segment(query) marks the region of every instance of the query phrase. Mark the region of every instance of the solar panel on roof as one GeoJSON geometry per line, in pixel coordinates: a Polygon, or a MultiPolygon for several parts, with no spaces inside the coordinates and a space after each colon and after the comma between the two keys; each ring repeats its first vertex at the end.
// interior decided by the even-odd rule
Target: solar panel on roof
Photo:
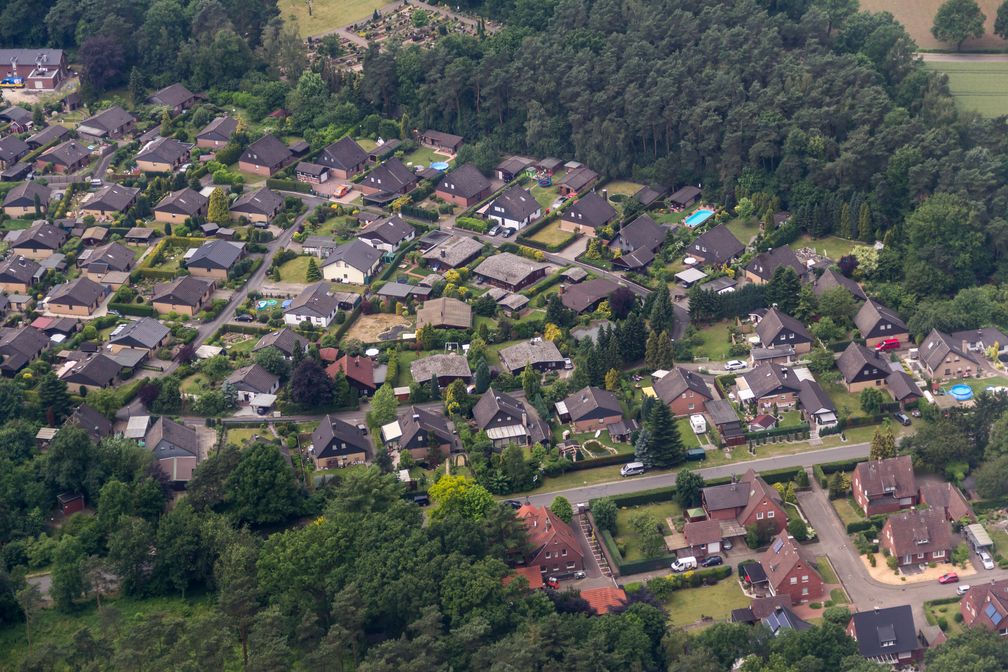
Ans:
{"type": "Polygon", "coordinates": [[[994,625],[998,625],[1004,617],[997,609],[993,603],[989,603],[985,609],[985,614],[989,617],[991,621],[994,625]]]}
{"type": "Polygon", "coordinates": [[[783,539],[777,539],[774,544],[773,547],[773,552],[778,553],[781,549],[784,543],[783,539]]]}

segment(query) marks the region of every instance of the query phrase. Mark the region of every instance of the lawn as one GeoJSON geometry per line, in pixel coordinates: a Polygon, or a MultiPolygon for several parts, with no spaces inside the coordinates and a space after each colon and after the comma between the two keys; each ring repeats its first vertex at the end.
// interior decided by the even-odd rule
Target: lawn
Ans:
{"type": "Polygon", "coordinates": [[[573,234],[561,230],[559,219],[545,226],[530,237],[530,239],[546,245],[557,245],[567,240],[573,234]]]}
{"type": "Polygon", "coordinates": [[[264,430],[260,427],[243,427],[241,428],[227,429],[226,443],[241,448],[249,441],[258,436],[270,439],[274,438],[268,430],[264,430]]]}
{"type": "Polygon", "coordinates": [[[159,264],[150,266],[151,269],[155,270],[175,272],[179,271],[180,267],[180,262],[188,248],[182,246],[166,245],[163,249],[162,258],[159,264]]]}
{"type": "Polygon", "coordinates": [[[800,411],[794,410],[790,410],[785,412],[781,415],[781,419],[779,425],[783,427],[788,427],[797,425],[802,423],[803,421],[800,411]]]}
{"type": "Polygon", "coordinates": [[[185,394],[191,394],[199,396],[208,392],[211,388],[211,384],[207,377],[200,373],[195,373],[182,380],[180,384],[180,391],[185,394]]]}
{"type": "Polygon", "coordinates": [[[985,391],[987,387],[1008,387],[1008,378],[998,376],[987,378],[971,378],[962,380],[958,380],[947,383],[941,387],[947,391],[952,385],[959,384],[964,384],[968,386],[977,394],[985,391]]]}
{"type": "MultiPolygon", "coordinates": [[[[36,652],[68,649],[74,647],[74,635],[82,628],[87,627],[94,633],[108,627],[92,601],[72,614],[67,614],[54,609],[44,609],[39,612],[32,625],[32,644],[36,652]]],[[[162,597],[138,599],[122,597],[115,599],[103,599],[103,610],[112,607],[118,614],[118,620],[123,623],[146,621],[157,613],[188,620],[207,615],[216,603],[209,596],[185,599],[174,597],[162,597]]],[[[20,669],[20,662],[27,652],[27,640],[24,623],[20,623],[0,628],[0,669],[9,670],[20,669]]]]}
{"type": "MultiPolygon", "coordinates": [[[[613,539],[625,549],[623,556],[626,561],[632,561],[645,559],[637,536],[631,521],[640,514],[651,514],[664,528],[666,524],[666,519],[670,517],[675,521],[681,518],[682,512],[678,504],[672,500],[633,507],[620,508],[617,513],[617,533],[613,539]]],[[[666,529],[665,534],[672,532],[666,529]]]]}
{"type": "Polygon", "coordinates": [[[661,210],[654,213],[648,213],[658,224],[675,224],[681,222],[688,214],[685,210],[677,212],[673,212],[661,210]]]}
{"type": "Polygon", "coordinates": [[[831,500],[831,503],[845,526],[851,523],[858,522],[864,520],[864,516],[859,507],[855,504],[851,498],[844,498],[831,500]]]}
{"type": "Polygon", "coordinates": [[[684,626],[698,622],[704,617],[709,617],[715,621],[723,621],[728,619],[733,609],[749,606],[750,600],[741,590],[736,580],[730,577],[721,581],[714,585],[676,591],[665,605],[671,625],[684,626]]]}
{"type": "Polygon", "coordinates": [[[545,187],[539,186],[538,183],[534,183],[529,190],[538,203],[544,211],[552,206],[553,202],[560,196],[557,186],[556,178],[554,178],[553,186],[545,187]]]}
{"type": "Polygon", "coordinates": [[[833,606],[848,605],[849,601],[842,588],[835,588],[830,591],[830,600],[833,604],[833,606]]]}
{"type": "MultiPolygon", "coordinates": [[[[310,256],[300,256],[286,262],[279,267],[280,278],[282,282],[299,283],[307,283],[307,271],[310,260],[315,257],[310,256]]],[[[316,260],[317,265],[319,260],[316,260]]]]}
{"type": "Polygon", "coordinates": [[[839,580],[828,560],[825,556],[818,556],[815,560],[817,568],[824,582],[828,584],[835,584],[839,583],[839,580]]]}
{"type": "Polygon", "coordinates": [[[625,180],[614,180],[604,184],[599,188],[606,190],[609,195],[620,194],[631,197],[643,188],[641,184],[625,180]]]}
{"type": "Polygon", "coordinates": [[[279,16],[285,19],[293,15],[297,20],[301,37],[323,33],[355,23],[372,16],[373,12],[386,4],[384,0],[317,0],[311,3],[311,13],[309,17],[308,4],[305,0],[278,0],[279,16]]]}
{"type": "MultiPolygon", "coordinates": [[[[860,0],[861,10],[876,13],[884,11],[889,12],[903,25],[919,47],[924,50],[952,50],[956,45],[938,41],[931,33],[934,17],[939,7],[943,4],[944,0],[860,0]]],[[[1008,44],[1003,40],[993,34],[994,22],[1001,0],[978,0],[978,4],[986,18],[985,25],[985,33],[981,38],[967,40],[963,46],[964,50],[994,49],[1003,50],[1008,44]]]]}
{"type": "Polygon", "coordinates": [[[700,329],[695,336],[701,344],[693,346],[693,353],[696,358],[708,358],[715,361],[728,359],[728,351],[731,344],[729,338],[728,321],[721,321],[700,329]]]}
{"type": "Polygon", "coordinates": [[[824,381],[822,384],[824,391],[829,395],[839,411],[846,408],[851,417],[864,416],[865,414],[861,407],[859,393],[852,393],[847,391],[840,383],[824,381]]]}
{"type": "Polygon", "coordinates": [[[447,157],[434,151],[432,148],[422,146],[409,154],[404,156],[402,160],[405,165],[410,166],[422,165],[427,168],[432,162],[447,161],[447,157]]]}
{"type": "Polygon", "coordinates": [[[947,627],[942,628],[948,638],[963,631],[963,624],[956,622],[955,616],[960,610],[958,602],[953,602],[941,604],[935,604],[942,600],[935,600],[933,601],[926,601],[923,606],[926,618],[931,625],[939,625],[939,619],[943,619],[947,627]]]}
{"type": "MultiPolygon", "coordinates": [[[[369,152],[377,147],[377,143],[375,140],[368,138],[356,138],[355,140],[360,147],[366,151],[369,152]]],[[[286,0],[281,0],[282,5],[286,0]]]]}
{"type": "Polygon", "coordinates": [[[814,248],[816,252],[833,260],[837,260],[850,253],[854,246],[862,243],[860,243],[833,236],[829,236],[824,238],[814,239],[806,235],[804,235],[789,245],[793,249],[798,249],[807,247],[814,248]]]}
{"type": "Polygon", "coordinates": [[[699,447],[701,446],[699,438],[694,432],[687,417],[677,419],[676,423],[684,446],[687,450],[699,447]]]}
{"type": "Polygon", "coordinates": [[[230,344],[226,348],[228,352],[244,354],[250,353],[255,345],[258,341],[258,338],[251,337],[230,344]]]}
{"type": "Polygon", "coordinates": [[[748,245],[759,232],[760,226],[758,219],[753,218],[746,220],[748,221],[737,218],[728,222],[726,226],[741,243],[748,245]]]}

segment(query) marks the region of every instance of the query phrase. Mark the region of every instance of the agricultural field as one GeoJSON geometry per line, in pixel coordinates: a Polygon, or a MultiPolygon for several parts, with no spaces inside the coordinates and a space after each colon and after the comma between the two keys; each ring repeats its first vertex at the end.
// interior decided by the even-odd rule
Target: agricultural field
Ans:
{"type": "MultiPolygon", "coordinates": [[[[953,50],[955,45],[938,41],[931,33],[934,17],[944,0],[860,0],[861,10],[875,13],[885,11],[890,12],[900,22],[922,50],[953,50]]],[[[1008,42],[993,34],[994,21],[1001,0],[976,0],[986,18],[984,36],[975,40],[967,40],[963,45],[963,51],[1003,50],[1008,47],[1008,42]]]]}
{"type": "Polygon", "coordinates": [[[941,72],[947,75],[949,88],[955,99],[958,107],[963,110],[973,110],[989,118],[1008,113],[1008,62],[986,61],[978,61],[967,62],[930,61],[924,63],[928,69],[941,72]]]}
{"type": "Polygon", "coordinates": [[[298,21],[299,31],[302,37],[320,34],[358,22],[371,16],[373,12],[386,4],[385,0],[313,0],[309,2],[305,0],[278,0],[279,15],[285,18],[293,16],[298,21]]]}

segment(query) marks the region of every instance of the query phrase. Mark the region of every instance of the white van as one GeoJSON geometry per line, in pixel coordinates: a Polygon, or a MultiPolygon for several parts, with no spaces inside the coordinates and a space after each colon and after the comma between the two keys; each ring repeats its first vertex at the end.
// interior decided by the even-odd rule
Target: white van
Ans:
{"type": "Polygon", "coordinates": [[[671,564],[671,569],[675,572],[682,572],[696,569],[698,565],[696,558],[692,556],[679,558],[671,564]]]}
{"type": "Polygon", "coordinates": [[[645,467],[642,462],[631,462],[624,465],[620,470],[621,476],[626,477],[644,473],[645,467]]]}

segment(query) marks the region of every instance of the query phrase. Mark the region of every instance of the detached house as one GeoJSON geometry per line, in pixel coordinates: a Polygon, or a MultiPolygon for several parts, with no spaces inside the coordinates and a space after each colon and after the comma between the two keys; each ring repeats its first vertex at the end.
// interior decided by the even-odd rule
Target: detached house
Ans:
{"type": "Polygon", "coordinates": [[[773,595],[789,595],[793,604],[816,600],[824,596],[823,581],[816,568],[814,560],[806,557],[804,551],[786,531],[780,531],[770,546],[759,561],[767,577],[770,590],[773,595]]]}
{"type": "Polygon", "coordinates": [[[524,401],[502,392],[495,391],[491,386],[480,398],[472,410],[473,417],[479,430],[486,432],[495,449],[500,450],[511,444],[523,445],[527,446],[535,443],[548,444],[551,436],[549,428],[541,419],[535,409],[524,401]]]}
{"type": "Polygon", "coordinates": [[[371,196],[374,202],[379,203],[389,202],[399,196],[410,192],[417,186],[417,176],[396,157],[388,159],[368,173],[360,184],[361,189],[366,196],[371,196]]]}
{"type": "Polygon", "coordinates": [[[429,129],[418,135],[419,142],[423,145],[444,153],[455,154],[461,146],[463,142],[463,137],[461,136],[439,131],[429,129]]]}
{"type": "Polygon", "coordinates": [[[170,193],[163,198],[154,208],[155,217],[156,221],[174,224],[180,224],[197,217],[206,217],[209,199],[198,192],[187,187],[170,193]]]}
{"type": "Polygon", "coordinates": [[[699,374],[681,367],[675,367],[655,383],[653,387],[656,394],[671,410],[676,417],[680,417],[704,412],[706,403],[715,397],[699,374]]]}
{"type": "Polygon", "coordinates": [[[653,261],[655,254],[662,246],[667,236],[667,231],[646,214],[642,214],[628,224],[622,227],[613,241],[610,245],[611,249],[620,251],[620,256],[612,261],[615,266],[631,270],[638,270],[646,267],[653,261]]]}
{"type": "Polygon", "coordinates": [[[259,394],[273,394],[279,389],[279,378],[267,371],[257,363],[237,369],[226,378],[226,382],[234,387],[240,402],[250,402],[259,394]]]}
{"type": "Polygon", "coordinates": [[[855,324],[868,347],[873,348],[882,343],[893,340],[904,343],[910,338],[907,326],[895,312],[875,301],[868,299],[860,308],[854,319],[855,324]]]}
{"type": "Polygon", "coordinates": [[[933,329],[921,343],[918,349],[920,362],[932,381],[940,382],[958,378],[971,377],[977,370],[977,360],[962,347],[962,343],[956,341],[949,335],[933,329]]]}
{"type": "Polygon", "coordinates": [[[621,422],[623,418],[623,412],[618,400],[611,392],[597,387],[588,386],[570,395],[556,405],[557,414],[561,422],[570,423],[574,428],[576,432],[587,432],[597,430],[621,422]]]}
{"type": "Polygon", "coordinates": [[[327,283],[319,282],[305,288],[292,302],[284,312],[284,322],[289,325],[296,326],[306,323],[319,328],[328,328],[338,312],[339,306],[339,298],[330,291],[327,283]]]}
{"type": "Polygon", "coordinates": [[[109,336],[108,348],[110,352],[116,353],[126,348],[143,350],[150,354],[159,348],[166,345],[171,331],[159,321],[148,316],[116,327],[109,336]]]}
{"type": "Polygon", "coordinates": [[[323,277],[327,280],[348,284],[366,285],[373,279],[381,265],[382,252],[362,240],[356,239],[337,247],[325,260],[322,269],[323,277]]]}
{"type": "Polygon", "coordinates": [[[110,140],[122,138],[134,129],[137,121],[135,117],[118,106],[113,106],[81,122],[77,129],[78,134],[99,140],[110,140]]]}
{"type": "Polygon", "coordinates": [[[196,145],[201,148],[217,149],[226,146],[236,131],[238,126],[238,121],[228,116],[221,116],[216,118],[200,131],[196,137],[197,140],[196,145]]]}
{"type": "Polygon", "coordinates": [[[432,245],[423,252],[424,263],[434,271],[439,272],[464,266],[478,257],[483,249],[484,244],[475,238],[453,235],[432,245]]]}
{"type": "Polygon", "coordinates": [[[525,559],[529,566],[538,566],[542,575],[565,575],[584,569],[584,558],[576,537],[571,528],[546,507],[538,507],[525,503],[515,514],[524,523],[527,531],[530,549],[525,559]]]}
{"type": "Polygon", "coordinates": [[[283,208],[283,198],[268,188],[264,187],[253,191],[246,192],[237,198],[230,208],[230,216],[233,221],[239,221],[243,218],[251,223],[264,226],[269,224],[283,208]]]}
{"type": "Polygon", "coordinates": [[[50,346],[50,339],[42,331],[30,326],[18,328],[0,328],[0,371],[6,377],[12,377],[37,357],[50,346]]]}
{"type": "Polygon", "coordinates": [[[822,429],[835,427],[838,423],[837,410],[832,399],[815,380],[806,380],[799,381],[799,400],[803,417],[812,426],[822,429]]]}
{"type": "Polygon", "coordinates": [[[30,147],[25,142],[15,135],[9,135],[0,139],[0,168],[5,169],[12,167],[15,164],[30,151],[30,147]]]}
{"type": "Polygon", "coordinates": [[[43,220],[38,220],[26,229],[9,233],[6,239],[10,246],[12,254],[21,256],[29,259],[40,260],[46,259],[58,251],[66,241],[66,233],[61,229],[54,226],[43,220]]]}
{"type": "Polygon", "coordinates": [[[4,199],[3,206],[3,212],[11,218],[41,217],[46,213],[51,195],[49,187],[33,181],[26,181],[16,186],[9,191],[4,199]]]}
{"type": "Polygon", "coordinates": [[[48,311],[55,314],[79,317],[90,317],[98,308],[107,293],[107,288],[85,277],[81,277],[66,283],[58,285],[52,288],[44,302],[48,311]]]}
{"type": "Polygon", "coordinates": [[[290,164],[294,158],[294,154],[288,146],[271,134],[267,134],[249,145],[240,157],[238,163],[239,170],[266,177],[271,177],[275,173],[290,164]]]}
{"type": "Polygon", "coordinates": [[[28,293],[36,280],[36,276],[40,271],[41,267],[37,262],[18,255],[12,255],[0,263],[0,290],[9,293],[28,293]]]}
{"type": "Polygon", "coordinates": [[[215,240],[203,244],[192,253],[186,260],[186,267],[192,275],[217,280],[227,280],[230,269],[244,256],[244,244],[221,240],[215,240]]]}
{"type": "Polygon", "coordinates": [[[155,285],[151,301],[154,308],[161,314],[174,313],[181,315],[194,316],[200,312],[206,303],[210,301],[215,285],[212,280],[198,278],[190,275],[155,285]]]}
{"type": "Polygon", "coordinates": [[[571,168],[558,184],[558,189],[561,195],[567,198],[575,197],[597,184],[600,178],[599,174],[586,166],[580,165],[571,168]]]}
{"type": "Polygon", "coordinates": [[[783,501],[777,490],[769,485],[750,468],[739,480],[727,484],[705,487],[702,491],[703,507],[709,518],[714,520],[735,521],[741,526],[762,525],[776,533],[784,529],[787,522],[787,515],[783,505],[783,501]]]}
{"type": "Polygon", "coordinates": [[[35,169],[41,173],[49,170],[57,174],[71,174],[82,170],[90,163],[91,153],[86,147],[75,140],[68,140],[46,150],[35,160],[35,169]]]}
{"type": "Polygon", "coordinates": [[[472,164],[466,164],[443,176],[437,187],[435,193],[438,197],[462,207],[469,207],[481,201],[490,195],[491,182],[472,164]]]}
{"type": "Polygon", "coordinates": [[[453,353],[437,354],[413,361],[410,365],[411,376],[416,383],[421,385],[429,383],[433,378],[437,379],[439,387],[443,387],[457,379],[468,383],[472,378],[472,374],[465,356],[453,353]]]}
{"type": "Polygon", "coordinates": [[[386,444],[400,451],[405,450],[416,460],[424,461],[431,457],[432,450],[437,458],[446,456],[450,453],[454,438],[446,418],[440,414],[411,405],[397,420],[381,428],[382,436],[386,444]]]}
{"type": "Polygon", "coordinates": [[[331,379],[335,379],[338,373],[343,373],[351,387],[361,394],[367,396],[372,394],[377,390],[378,384],[375,378],[375,371],[374,360],[369,357],[356,355],[352,356],[347,353],[326,367],[326,373],[331,379]]]}
{"type": "Polygon", "coordinates": [[[180,83],[174,83],[156,92],[149,98],[149,102],[154,105],[167,107],[169,111],[172,115],[178,115],[183,111],[192,108],[197,100],[197,96],[180,83]]]}
{"type": "Polygon", "coordinates": [[[512,292],[516,292],[532,284],[545,276],[549,265],[544,263],[535,262],[507,252],[492,255],[484,260],[474,269],[473,273],[480,281],[512,292]]]}
{"type": "Polygon", "coordinates": [[[591,310],[595,310],[603,300],[607,300],[619,289],[619,285],[607,278],[594,278],[566,289],[562,288],[560,298],[563,305],[579,314],[591,310]]]}
{"type": "Polygon", "coordinates": [[[850,392],[855,393],[871,387],[883,387],[892,370],[887,361],[875,351],[857,343],[851,342],[837,360],[837,366],[843,378],[846,389],[850,392]]]}
{"type": "Polygon", "coordinates": [[[333,177],[343,180],[349,180],[364,170],[368,161],[368,154],[350,137],[346,136],[324,148],[316,158],[316,163],[327,168],[328,173],[333,177]]]}
{"type": "Polygon", "coordinates": [[[88,277],[100,283],[106,275],[113,272],[126,273],[132,269],[134,260],[134,252],[116,241],[105,245],[87,250],[81,255],[78,262],[85,270],[88,277]]]}
{"type": "Polygon", "coordinates": [[[195,430],[162,416],[147,431],[144,437],[144,446],[154,454],[160,468],[174,484],[180,485],[188,482],[199,461],[199,441],[195,430]]]}
{"type": "Polygon", "coordinates": [[[515,375],[519,374],[529,365],[537,372],[563,368],[566,360],[552,341],[539,338],[523,342],[499,350],[499,357],[504,369],[515,375]]]}
{"type": "Polygon", "coordinates": [[[745,277],[754,284],[764,284],[768,283],[778,268],[785,267],[793,269],[800,278],[804,277],[807,271],[790,247],[781,246],[759,254],[750,261],[745,270],[745,277]]]}
{"type": "Polygon", "coordinates": [[[403,244],[414,239],[416,230],[398,214],[388,218],[382,218],[375,220],[362,229],[357,235],[358,239],[376,249],[386,253],[393,253],[403,244]]]}
{"type": "Polygon", "coordinates": [[[252,349],[252,352],[257,352],[264,349],[272,347],[280,351],[284,356],[288,360],[293,358],[296,351],[305,352],[308,341],[304,337],[297,334],[287,326],[277,331],[271,332],[262,336],[252,349]]]}
{"type": "Polygon", "coordinates": [[[158,137],[148,143],[140,150],[135,158],[139,170],[143,172],[172,173],[176,171],[185,163],[189,161],[191,145],[181,142],[170,137],[158,137]]]}
{"type": "Polygon", "coordinates": [[[903,605],[895,607],[872,609],[853,613],[845,631],[856,642],[860,655],[869,660],[882,665],[903,666],[919,663],[923,658],[925,648],[920,642],[914,621],[911,606],[903,605]]]}
{"type": "Polygon", "coordinates": [[[687,254],[697,259],[705,265],[714,267],[723,265],[742,255],[745,250],[745,245],[738,240],[725,225],[719,224],[699,236],[687,249],[687,254]]]}
{"type": "Polygon", "coordinates": [[[811,350],[813,339],[812,335],[800,321],[784,313],[776,308],[771,308],[760,320],[756,328],[756,332],[760,339],[761,345],[766,348],[792,347],[797,354],[804,354],[811,350]]]}
{"type": "Polygon", "coordinates": [[[844,289],[850,293],[856,301],[867,301],[868,297],[858,283],[833,269],[831,268],[825,270],[821,276],[815,280],[812,286],[813,292],[817,297],[821,296],[827,291],[839,287],[844,289]]]}
{"type": "Polygon", "coordinates": [[[81,389],[91,391],[95,391],[107,388],[115,382],[123,367],[114,359],[102,353],[97,353],[75,361],[67,361],[68,368],[62,370],[59,375],[60,380],[66,383],[71,391],[81,389]]]}
{"type": "Polygon", "coordinates": [[[852,473],[851,482],[853,497],[861,509],[869,516],[897,511],[915,506],[918,502],[918,490],[910,455],[903,455],[892,458],[858,463],[852,473]]]}
{"type": "Polygon", "coordinates": [[[925,510],[911,510],[893,514],[887,519],[880,534],[880,546],[898,559],[900,566],[927,564],[931,562],[948,562],[955,544],[951,529],[943,511],[939,509],[927,509],[925,510]]]}
{"type": "Polygon", "coordinates": [[[90,196],[80,207],[79,214],[86,216],[90,215],[99,220],[108,220],[124,213],[135,204],[140,191],[138,187],[127,187],[117,184],[107,184],[90,196]]]}
{"type": "Polygon", "coordinates": [[[443,329],[469,330],[472,326],[472,307],[465,302],[452,298],[443,297],[426,301],[417,311],[417,329],[427,326],[443,329]]]}
{"type": "Polygon", "coordinates": [[[737,392],[740,401],[755,403],[759,412],[770,413],[775,405],[779,409],[795,408],[801,389],[801,381],[792,368],[768,362],[746,372],[736,379],[737,392]]]}
{"type": "Polygon", "coordinates": [[[500,194],[489,206],[486,211],[486,217],[502,226],[513,228],[519,230],[541,217],[541,207],[529,191],[519,186],[515,185],[500,194]]]}
{"type": "Polygon", "coordinates": [[[583,234],[589,237],[595,237],[601,229],[613,223],[616,219],[617,213],[607,200],[595,192],[590,192],[576,201],[561,214],[559,228],[563,231],[583,234]]]}
{"type": "Polygon", "coordinates": [[[354,464],[363,464],[373,450],[371,444],[364,431],[328,414],[321,422],[318,428],[312,433],[310,453],[317,469],[340,468],[354,464]]]}
{"type": "Polygon", "coordinates": [[[963,617],[963,623],[969,627],[981,627],[1004,636],[1008,634],[1008,578],[995,581],[973,584],[960,601],[960,611],[963,617]]]}

